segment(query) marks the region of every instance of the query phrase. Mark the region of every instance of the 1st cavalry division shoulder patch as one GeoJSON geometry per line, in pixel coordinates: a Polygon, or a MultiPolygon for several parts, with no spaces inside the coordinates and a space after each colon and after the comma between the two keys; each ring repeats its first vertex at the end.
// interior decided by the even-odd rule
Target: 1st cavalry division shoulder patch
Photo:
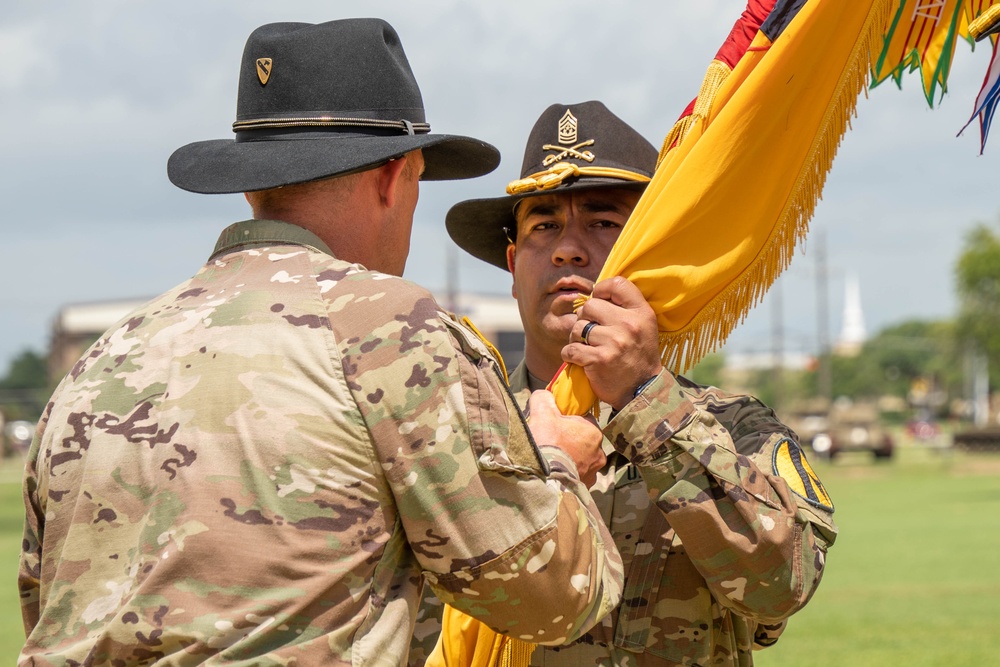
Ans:
{"type": "Polygon", "coordinates": [[[791,439],[785,438],[776,445],[773,454],[773,472],[785,480],[793,492],[803,498],[810,504],[818,508],[833,512],[832,501],[822,483],[808,462],[800,446],[791,439]]]}

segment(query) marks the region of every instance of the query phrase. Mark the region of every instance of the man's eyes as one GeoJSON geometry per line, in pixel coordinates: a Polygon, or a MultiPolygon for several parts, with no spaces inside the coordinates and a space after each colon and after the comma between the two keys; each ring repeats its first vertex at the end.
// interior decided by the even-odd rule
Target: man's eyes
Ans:
{"type": "Polygon", "coordinates": [[[615,221],[609,220],[599,220],[592,223],[592,226],[601,228],[612,229],[619,228],[623,226],[623,224],[615,221]]]}
{"type": "MultiPolygon", "coordinates": [[[[624,222],[606,219],[599,219],[587,223],[588,227],[592,229],[619,229],[624,226],[624,222]]],[[[554,230],[559,230],[561,227],[560,223],[553,221],[542,221],[530,225],[528,229],[528,233],[547,231],[554,230]]]]}

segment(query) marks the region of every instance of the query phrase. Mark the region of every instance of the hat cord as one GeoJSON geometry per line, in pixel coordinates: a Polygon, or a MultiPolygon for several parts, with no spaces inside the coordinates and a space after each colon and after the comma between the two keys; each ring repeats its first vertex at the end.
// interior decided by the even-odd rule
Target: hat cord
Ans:
{"type": "Polygon", "coordinates": [[[567,179],[585,176],[604,178],[610,178],[638,182],[649,182],[651,178],[643,174],[622,169],[607,167],[583,167],[567,162],[560,162],[552,165],[549,169],[532,174],[527,177],[513,181],[507,185],[506,192],[511,195],[523,194],[541,190],[548,190],[556,188],[567,179]]]}
{"type": "Polygon", "coordinates": [[[270,118],[247,120],[239,120],[233,123],[233,132],[250,130],[304,127],[348,127],[397,129],[409,135],[416,133],[428,133],[431,129],[429,123],[404,120],[393,121],[389,120],[324,116],[316,117],[278,118],[270,118]]]}

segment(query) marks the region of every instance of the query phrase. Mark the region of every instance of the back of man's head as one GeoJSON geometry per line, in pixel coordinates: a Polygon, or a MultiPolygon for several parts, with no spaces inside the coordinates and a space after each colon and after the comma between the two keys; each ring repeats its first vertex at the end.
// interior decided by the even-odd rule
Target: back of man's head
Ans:
{"type": "Polygon", "coordinates": [[[195,142],[176,150],[168,162],[168,176],[177,187],[200,193],[232,193],[273,189],[371,168],[420,149],[426,161],[424,180],[466,179],[490,172],[499,162],[499,152],[487,143],[468,137],[431,133],[419,88],[395,30],[381,19],[346,19],[319,24],[277,23],[261,26],[249,36],[242,56],[234,139],[195,142]]]}

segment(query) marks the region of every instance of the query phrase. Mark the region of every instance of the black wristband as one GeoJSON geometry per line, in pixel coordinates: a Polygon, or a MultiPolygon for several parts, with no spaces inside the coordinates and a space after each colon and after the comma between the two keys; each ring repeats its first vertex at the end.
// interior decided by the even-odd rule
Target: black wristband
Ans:
{"type": "Polygon", "coordinates": [[[644,390],[656,380],[658,376],[653,376],[641,384],[639,386],[635,391],[633,395],[633,399],[634,398],[638,397],[640,393],[644,390]]]}

